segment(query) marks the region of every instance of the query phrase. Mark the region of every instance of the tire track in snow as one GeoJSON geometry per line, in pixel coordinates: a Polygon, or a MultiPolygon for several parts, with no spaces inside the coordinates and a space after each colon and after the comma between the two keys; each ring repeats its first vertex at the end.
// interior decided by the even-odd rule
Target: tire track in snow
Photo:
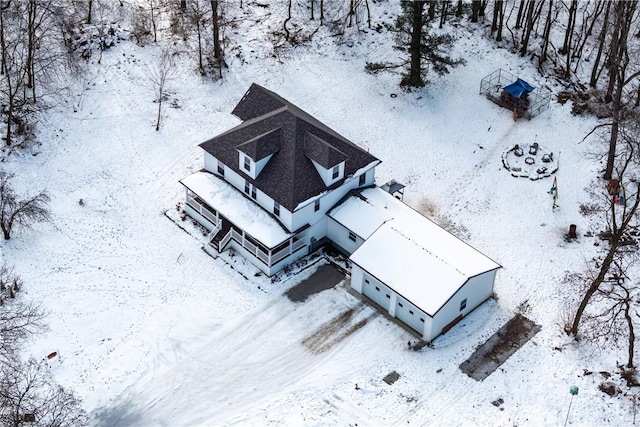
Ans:
{"type": "MultiPolygon", "coordinates": [[[[287,301],[274,300],[260,309],[241,316],[225,327],[224,325],[203,343],[200,348],[177,363],[162,366],[122,393],[103,413],[118,414],[119,408],[133,408],[136,418],[141,424],[177,422],[181,425],[208,424],[221,424],[247,416],[251,410],[283,395],[305,391],[324,385],[331,380],[314,374],[324,370],[320,367],[330,360],[339,346],[335,346],[356,330],[350,331],[319,354],[312,354],[300,343],[305,330],[314,326],[307,324],[309,319],[326,319],[326,307],[314,308],[313,316],[308,317],[309,305],[297,306],[287,301]]],[[[118,425],[118,419],[112,417],[107,419],[111,425],[118,425]]]]}

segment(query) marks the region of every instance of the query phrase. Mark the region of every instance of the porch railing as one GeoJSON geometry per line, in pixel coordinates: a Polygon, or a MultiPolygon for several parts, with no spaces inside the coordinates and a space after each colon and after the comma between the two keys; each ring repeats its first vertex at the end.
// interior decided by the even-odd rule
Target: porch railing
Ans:
{"type": "Polygon", "coordinates": [[[302,248],[305,246],[304,238],[300,238],[274,253],[269,253],[265,251],[260,247],[252,242],[234,229],[233,228],[218,242],[218,251],[222,252],[229,242],[233,240],[242,246],[246,250],[266,265],[271,266],[285,258],[289,255],[302,248]]]}
{"type": "Polygon", "coordinates": [[[217,217],[215,213],[211,211],[205,203],[201,199],[194,197],[190,195],[187,195],[186,202],[189,206],[209,221],[216,227],[220,221],[217,217]]]}

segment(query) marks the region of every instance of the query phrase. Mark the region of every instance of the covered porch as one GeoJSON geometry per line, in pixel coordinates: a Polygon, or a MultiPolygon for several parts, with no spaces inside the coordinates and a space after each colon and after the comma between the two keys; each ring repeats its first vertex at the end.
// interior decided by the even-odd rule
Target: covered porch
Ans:
{"type": "Polygon", "coordinates": [[[186,187],[185,212],[209,230],[208,243],[221,253],[230,246],[242,254],[261,270],[270,276],[284,265],[307,253],[301,249],[307,248],[307,233],[306,228],[290,234],[272,217],[232,186],[211,173],[200,171],[182,180],[181,183],[186,187]]]}

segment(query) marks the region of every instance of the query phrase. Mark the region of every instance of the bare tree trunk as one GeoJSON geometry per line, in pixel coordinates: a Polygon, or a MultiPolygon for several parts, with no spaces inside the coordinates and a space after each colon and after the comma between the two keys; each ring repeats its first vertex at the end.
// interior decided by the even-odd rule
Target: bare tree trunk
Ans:
{"type": "Polygon", "coordinates": [[[499,0],[496,0],[494,6],[492,15],[491,28],[491,36],[497,29],[498,18],[499,8],[499,0]]]}
{"type": "Polygon", "coordinates": [[[552,20],[553,6],[553,0],[549,0],[549,7],[544,29],[543,32],[543,38],[540,56],[539,59],[539,67],[541,68],[543,64],[546,60],[547,56],[549,41],[552,20]]]}
{"type": "Polygon", "coordinates": [[[577,4],[577,0],[572,0],[571,6],[569,12],[569,22],[567,25],[567,30],[565,34],[565,39],[563,47],[561,50],[561,53],[565,53],[566,57],[565,78],[569,79],[571,71],[570,65],[571,63],[571,48],[574,31],[576,16],[577,4]]]}
{"type": "Polygon", "coordinates": [[[314,16],[315,0],[310,0],[310,14],[311,12],[310,20],[314,20],[315,19],[314,16]]]}
{"type": "Polygon", "coordinates": [[[501,42],[503,40],[502,33],[504,26],[504,9],[503,0],[497,0],[496,3],[496,7],[498,7],[499,11],[497,32],[495,41],[501,42]]]}
{"type": "Polygon", "coordinates": [[[7,45],[5,35],[5,28],[4,11],[8,8],[10,4],[4,5],[0,4],[0,53],[1,57],[0,68],[0,74],[5,74],[7,71],[7,45]]]}
{"type": "Polygon", "coordinates": [[[323,25],[324,21],[324,0],[320,0],[320,25],[323,25]]]}
{"type": "Polygon", "coordinates": [[[408,84],[411,86],[421,86],[424,84],[421,77],[421,39],[423,23],[423,19],[422,14],[425,1],[414,1],[412,4],[412,29],[410,49],[410,68],[408,84]]]}
{"type": "Polygon", "coordinates": [[[569,13],[568,18],[563,45],[561,49],[560,48],[560,53],[564,54],[568,54],[571,48],[570,43],[571,45],[571,40],[573,33],[575,25],[575,21],[577,8],[577,0],[571,0],[571,5],[569,9],[569,13]]]}
{"type": "MultiPolygon", "coordinates": [[[[221,20],[219,10],[219,0],[211,0],[212,18],[213,35],[214,55],[214,59],[216,59],[220,80],[223,76],[222,73],[222,69],[224,65],[224,60],[223,53],[220,36],[221,20]]],[[[289,2],[289,7],[291,7],[291,0],[289,2]]],[[[285,22],[285,30],[286,28],[286,20],[285,22]]]]}
{"type": "Polygon", "coordinates": [[[444,0],[442,3],[442,11],[439,27],[441,30],[446,22],[446,18],[448,10],[449,2],[448,0],[444,0]]]}
{"type": "Polygon", "coordinates": [[[596,56],[591,73],[590,84],[591,88],[596,88],[599,75],[598,70],[604,48],[605,41],[607,32],[610,9],[612,2],[607,0],[606,4],[606,8],[601,30],[598,40],[598,48],[596,56]]]}
{"type": "Polygon", "coordinates": [[[201,75],[205,75],[205,71],[203,59],[202,33],[202,27],[201,22],[203,14],[198,1],[192,2],[192,12],[195,19],[197,39],[198,53],[198,67],[201,75]]]}
{"type": "Polygon", "coordinates": [[[534,18],[535,0],[529,0],[526,15],[526,26],[524,30],[520,52],[520,55],[523,56],[527,54],[527,52],[530,35],[534,25],[534,18]]]}
{"type": "Polygon", "coordinates": [[[627,47],[630,28],[638,1],[630,1],[628,2],[619,2],[616,6],[616,21],[610,56],[610,84],[604,101],[613,101],[612,108],[612,124],[606,168],[604,178],[608,180],[612,178],[618,138],[618,130],[621,110],[623,106],[622,101],[623,88],[628,82],[626,79],[626,71],[629,60],[627,47]],[[610,95],[615,86],[615,94],[610,95]]]}
{"type": "Polygon", "coordinates": [[[284,22],[283,24],[283,28],[285,32],[285,38],[288,42],[290,39],[290,33],[287,27],[288,22],[291,20],[292,16],[291,14],[292,10],[292,0],[288,0],[287,13],[287,17],[284,22]]]}
{"type": "Polygon", "coordinates": [[[521,0],[520,3],[516,20],[515,29],[519,29],[522,27],[522,23],[524,16],[525,4],[525,0],[521,0]]]}
{"type": "Polygon", "coordinates": [[[589,38],[593,33],[594,26],[605,6],[605,2],[597,2],[592,14],[588,14],[586,10],[583,14],[583,24],[576,45],[578,47],[574,49],[573,57],[577,58],[575,70],[577,71],[578,64],[583,55],[584,48],[589,38]]]}
{"type": "Polygon", "coordinates": [[[92,16],[93,0],[88,0],[88,8],[86,24],[91,24],[92,22],[92,16]]]}
{"type": "Polygon", "coordinates": [[[472,0],[472,12],[471,16],[470,21],[475,23],[478,22],[478,16],[480,8],[481,2],[480,0],[472,0]]]}
{"type": "Polygon", "coordinates": [[[624,316],[627,323],[628,331],[628,358],[626,368],[634,368],[634,362],[635,340],[635,335],[634,324],[630,315],[631,304],[630,297],[628,289],[625,288],[627,298],[624,301],[624,316]]]}
{"type": "Polygon", "coordinates": [[[369,4],[369,0],[364,0],[367,13],[367,26],[370,30],[371,26],[371,13],[369,4]]]}
{"type": "Polygon", "coordinates": [[[350,0],[350,3],[348,15],[348,25],[346,26],[351,27],[353,24],[353,17],[355,14],[355,8],[354,1],[356,0],[350,0]]]}

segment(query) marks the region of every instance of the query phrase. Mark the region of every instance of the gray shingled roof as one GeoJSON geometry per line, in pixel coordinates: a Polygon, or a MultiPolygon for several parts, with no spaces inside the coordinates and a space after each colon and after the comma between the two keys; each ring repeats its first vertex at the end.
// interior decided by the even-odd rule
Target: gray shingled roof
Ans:
{"type": "Polygon", "coordinates": [[[202,148],[218,159],[231,169],[238,173],[289,211],[293,211],[299,204],[327,190],[340,186],[344,179],[327,188],[312,163],[309,157],[313,156],[316,161],[324,166],[340,159],[345,160],[345,177],[350,176],[360,169],[379,160],[300,109],[274,93],[253,83],[251,87],[232,113],[244,120],[241,124],[201,144],[202,148]],[[274,145],[279,147],[255,181],[239,169],[238,149],[259,161],[259,153],[273,151],[274,145]],[[268,136],[268,148],[259,147],[261,139],[268,136]],[[274,134],[279,138],[276,142],[273,138],[274,134]]]}
{"type": "Polygon", "coordinates": [[[272,154],[276,153],[280,148],[280,142],[281,136],[280,127],[254,138],[238,146],[238,149],[249,156],[254,162],[257,162],[272,154]]]}
{"type": "Polygon", "coordinates": [[[258,117],[282,107],[286,106],[288,102],[276,94],[254,83],[253,83],[241,100],[231,113],[244,121],[258,117]]]}
{"type": "Polygon", "coordinates": [[[312,133],[307,132],[304,136],[305,155],[318,163],[326,169],[329,169],[347,159],[347,156],[339,150],[327,142],[312,133]]]}

